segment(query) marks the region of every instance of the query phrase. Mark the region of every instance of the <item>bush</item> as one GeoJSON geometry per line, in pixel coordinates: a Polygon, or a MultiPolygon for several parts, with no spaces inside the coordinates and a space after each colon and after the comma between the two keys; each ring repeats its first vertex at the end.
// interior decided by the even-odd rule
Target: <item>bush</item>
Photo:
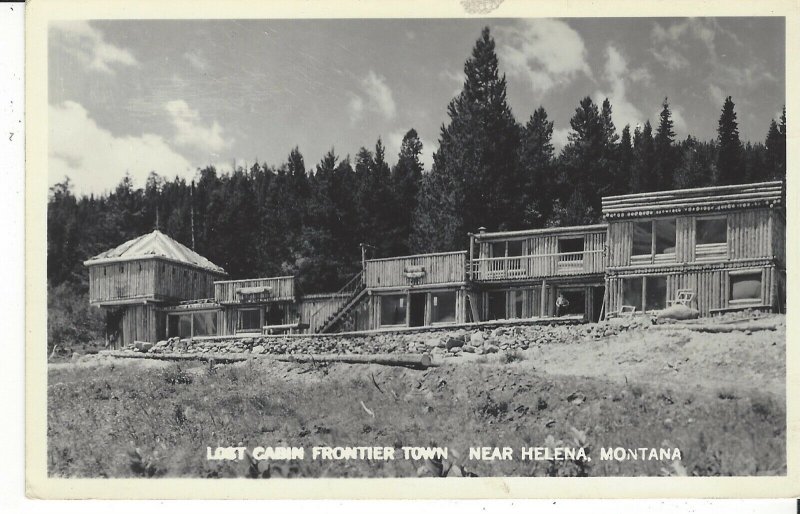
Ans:
{"type": "Polygon", "coordinates": [[[105,321],[102,310],[96,307],[89,306],[88,292],[83,292],[67,282],[54,287],[48,285],[47,312],[48,354],[55,345],[65,348],[104,340],[105,321]]]}

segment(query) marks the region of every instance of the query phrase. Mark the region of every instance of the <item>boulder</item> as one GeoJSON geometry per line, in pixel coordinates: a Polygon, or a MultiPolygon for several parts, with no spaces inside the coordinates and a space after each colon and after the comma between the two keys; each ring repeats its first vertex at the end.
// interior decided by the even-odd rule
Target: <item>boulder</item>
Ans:
{"type": "Polygon", "coordinates": [[[474,332],[470,335],[470,344],[473,346],[482,346],[484,341],[484,336],[482,332],[478,331],[474,332]]]}
{"type": "Polygon", "coordinates": [[[659,320],[669,319],[678,320],[682,320],[697,319],[699,316],[699,311],[684,305],[676,304],[662,310],[657,314],[656,319],[659,320]]]}
{"type": "Polygon", "coordinates": [[[265,347],[261,345],[259,345],[252,348],[252,353],[259,354],[264,353],[265,347]]]}
{"type": "Polygon", "coordinates": [[[465,345],[464,340],[460,338],[450,337],[446,340],[445,347],[449,350],[453,348],[459,348],[465,345]]]}

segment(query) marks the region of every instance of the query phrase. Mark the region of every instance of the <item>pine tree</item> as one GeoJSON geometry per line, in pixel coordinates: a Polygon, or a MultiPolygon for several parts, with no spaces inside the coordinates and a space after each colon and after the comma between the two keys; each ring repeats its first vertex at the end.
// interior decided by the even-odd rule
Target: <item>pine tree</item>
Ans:
{"type": "Polygon", "coordinates": [[[632,192],[639,192],[654,191],[658,189],[658,182],[655,167],[655,145],[652,133],[652,127],[648,119],[641,130],[637,127],[634,132],[634,163],[631,175],[632,192]]]}
{"type": "MultiPolygon", "coordinates": [[[[437,173],[436,179],[451,183],[457,193],[463,200],[463,207],[456,210],[454,205],[447,206],[446,211],[458,213],[459,220],[453,234],[444,240],[434,235],[423,239],[437,245],[427,250],[453,250],[463,247],[467,232],[483,225],[491,229],[509,229],[521,226],[520,208],[522,199],[520,190],[517,154],[520,131],[506,100],[506,79],[498,75],[498,63],[494,48],[495,44],[487,26],[483,31],[464,67],[466,77],[462,92],[448,104],[449,125],[442,127],[437,151],[434,156],[433,170],[437,173]]],[[[446,194],[441,201],[452,197],[446,194]]]]}
{"type": "Polygon", "coordinates": [[[736,120],[737,116],[734,109],[735,105],[729,95],[724,103],[718,125],[718,152],[717,169],[718,175],[716,183],[721,184],[731,184],[743,182],[744,164],[742,157],[742,144],[739,138],[738,124],[736,120]]]}
{"type": "Polygon", "coordinates": [[[672,120],[672,115],[667,98],[665,98],[662,104],[659,123],[654,140],[655,162],[655,187],[661,190],[665,190],[672,187],[673,177],[677,163],[674,141],[675,135],[673,128],[674,124],[672,120]]]}
{"type": "Polygon", "coordinates": [[[608,193],[611,188],[611,172],[615,159],[617,135],[611,117],[611,103],[604,100],[602,113],[590,97],[584,97],[570,120],[571,131],[568,137],[569,142],[562,151],[560,158],[561,172],[559,178],[559,184],[555,195],[566,210],[566,218],[560,219],[561,223],[588,223],[600,220],[601,196],[608,193]]]}
{"type": "Polygon", "coordinates": [[[786,172],[786,129],[785,108],[784,108],[779,125],[774,119],[771,122],[765,142],[765,167],[764,172],[758,177],[763,180],[784,180],[786,172]]]}
{"type": "Polygon", "coordinates": [[[542,227],[552,212],[552,202],[554,148],[552,142],[552,138],[554,123],[548,120],[547,112],[540,106],[531,116],[522,131],[520,147],[520,161],[521,183],[524,189],[524,198],[523,223],[528,227],[542,227]]]}
{"type": "Polygon", "coordinates": [[[394,254],[405,254],[409,252],[411,246],[410,242],[413,214],[416,208],[418,194],[421,186],[423,166],[420,160],[423,147],[415,129],[411,128],[404,136],[401,144],[397,163],[392,170],[391,181],[393,194],[398,210],[399,219],[396,240],[392,250],[394,254]]]}
{"type": "Polygon", "coordinates": [[[616,166],[613,173],[611,194],[624,194],[632,191],[632,170],[634,163],[634,155],[633,144],[630,129],[630,125],[625,125],[622,132],[619,144],[617,148],[617,155],[616,166]]]}

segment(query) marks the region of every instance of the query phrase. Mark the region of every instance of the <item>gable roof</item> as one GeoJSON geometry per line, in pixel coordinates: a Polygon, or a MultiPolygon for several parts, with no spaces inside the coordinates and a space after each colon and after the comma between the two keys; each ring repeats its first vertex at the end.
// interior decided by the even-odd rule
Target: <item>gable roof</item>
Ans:
{"type": "Polygon", "coordinates": [[[605,219],[615,219],[666,214],[682,214],[708,212],[757,207],[774,207],[783,205],[783,183],[779,181],[758,183],[720,186],[642,193],[606,197],[602,197],[602,212],[605,219]]]}
{"type": "Polygon", "coordinates": [[[155,258],[159,258],[180,264],[199,268],[217,273],[225,273],[224,269],[163,233],[158,230],[141,236],[91,258],[83,263],[87,266],[109,263],[155,258]]]}

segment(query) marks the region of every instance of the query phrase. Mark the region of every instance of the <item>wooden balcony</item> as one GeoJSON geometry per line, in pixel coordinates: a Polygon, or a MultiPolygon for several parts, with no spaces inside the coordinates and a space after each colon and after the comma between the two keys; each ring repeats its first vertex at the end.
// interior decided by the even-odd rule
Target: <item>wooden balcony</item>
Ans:
{"type": "Polygon", "coordinates": [[[240,304],[249,304],[288,301],[295,301],[294,276],[263,278],[214,282],[215,300],[222,305],[240,304]]]}
{"type": "Polygon", "coordinates": [[[482,258],[474,259],[471,264],[472,280],[479,281],[507,281],[600,273],[604,273],[604,260],[603,249],[577,252],[566,252],[547,254],[482,258]]]}
{"type": "Polygon", "coordinates": [[[366,260],[365,282],[368,289],[383,288],[423,286],[427,285],[463,283],[466,279],[466,261],[467,251],[425,254],[382,259],[366,260]]]}

